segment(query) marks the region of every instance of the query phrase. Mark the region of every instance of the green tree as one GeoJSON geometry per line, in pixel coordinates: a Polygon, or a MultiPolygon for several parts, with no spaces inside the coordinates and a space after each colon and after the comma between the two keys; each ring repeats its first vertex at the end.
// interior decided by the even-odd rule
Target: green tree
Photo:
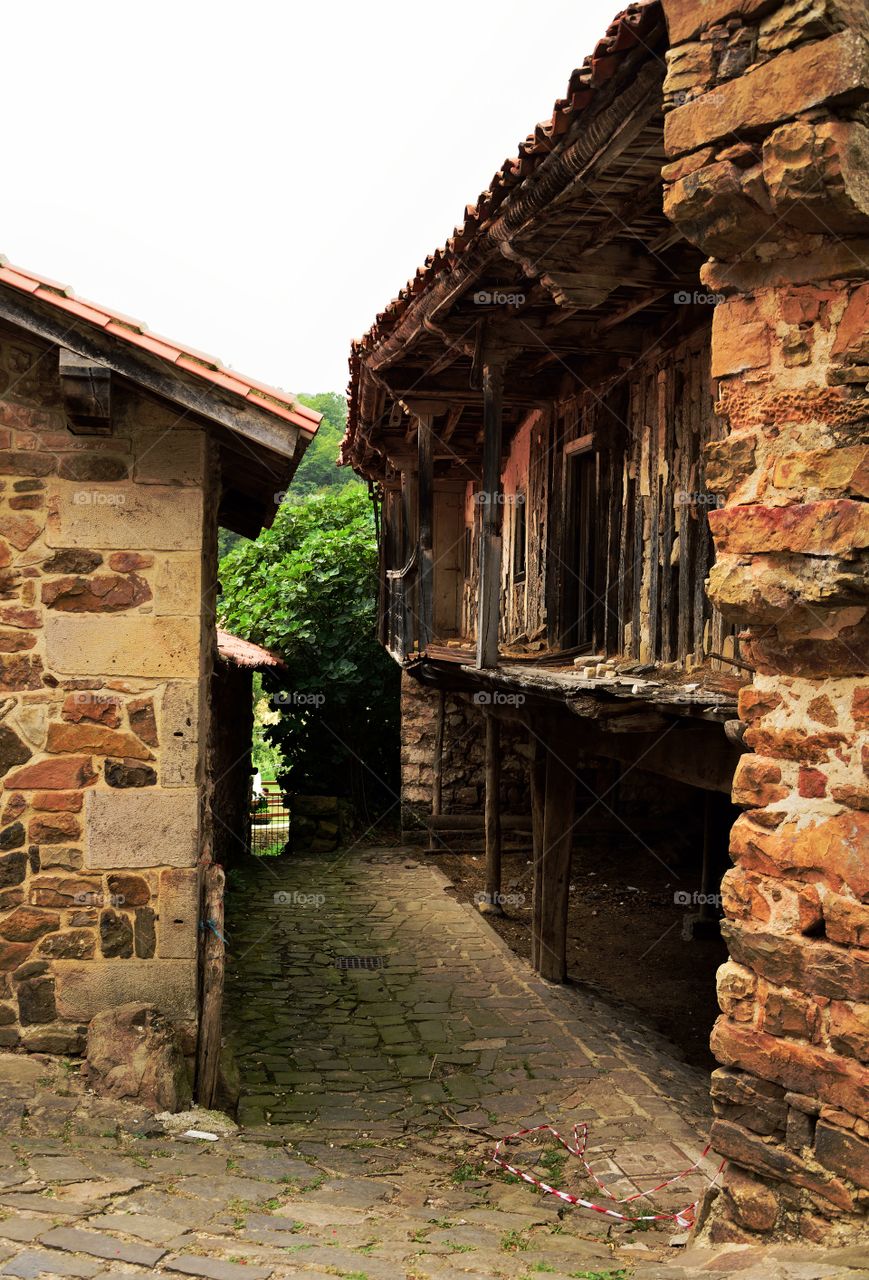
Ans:
{"type": "Polygon", "coordinates": [[[312,493],[328,488],[360,487],[362,483],[350,468],[338,468],[337,461],[340,443],[346,429],[347,403],[345,398],[335,393],[328,392],[314,395],[301,395],[297,398],[304,404],[324,415],[316,435],[310,444],[292,482],[288,495],[288,501],[294,504],[312,493]]]}
{"type": "Polygon", "coordinates": [[[278,684],[274,673],[265,673],[264,684],[282,711],[280,722],[266,727],[266,736],[279,747],[288,770],[281,778],[287,791],[351,796],[360,815],[372,816],[394,803],[398,779],[398,726],[399,672],[377,641],[376,630],[378,570],[373,513],[365,488],[354,485],[309,496],[302,504],[282,503],[272,528],[233,549],[221,562],[219,614],[222,627],[277,651],[288,665],[278,684]]]}

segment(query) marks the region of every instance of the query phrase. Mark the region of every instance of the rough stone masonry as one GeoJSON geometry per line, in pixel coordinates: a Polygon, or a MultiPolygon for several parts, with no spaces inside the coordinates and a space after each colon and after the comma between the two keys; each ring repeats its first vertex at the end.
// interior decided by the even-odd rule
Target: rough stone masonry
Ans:
{"type": "Polygon", "coordinates": [[[194,1051],[196,1026],[199,817],[202,799],[205,679],[211,648],[213,573],[204,574],[203,556],[215,517],[210,443],[203,426],[124,385],[113,389],[113,436],[72,435],[60,402],[56,359],[11,329],[0,335],[0,628],[0,772],[3,776],[0,816],[0,1045],[62,1053],[81,1052],[88,1021],[99,1011],[136,998],[155,1001],[180,1028],[188,1055],[194,1051]]]}
{"type": "Polygon", "coordinates": [[[758,673],[739,701],[749,747],[735,778],[734,798],[745,809],[731,833],[733,863],[723,882],[729,961],[719,973],[721,1009],[711,1044],[723,1067],[713,1077],[715,1148],[732,1160],[714,1233],[723,1240],[781,1228],[821,1242],[840,1224],[854,1223],[869,1199],[869,907],[869,809],[867,549],[869,542],[867,423],[869,276],[869,12],[862,0],[706,0],[663,0],[670,36],[666,98],[665,210],[678,228],[709,255],[702,283],[723,297],[714,315],[712,366],[727,436],[708,448],[707,481],[723,502],[710,516],[717,554],[709,585],[713,601],[725,614],[749,625],[744,650],[758,673]]]}

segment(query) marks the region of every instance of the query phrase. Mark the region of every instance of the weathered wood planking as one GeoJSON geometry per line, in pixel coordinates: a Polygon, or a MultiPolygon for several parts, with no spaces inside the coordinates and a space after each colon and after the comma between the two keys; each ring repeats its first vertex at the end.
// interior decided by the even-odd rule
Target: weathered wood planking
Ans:
{"type": "Polygon", "coordinates": [[[506,588],[503,639],[535,634],[547,619],[550,644],[564,647],[571,628],[569,578],[576,574],[573,521],[576,517],[569,467],[575,444],[591,434],[598,457],[594,526],[594,650],[650,662],[699,661],[710,647],[720,652],[724,637],[733,631],[708,603],[703,585],[711,562],[711,541],[707,518],[709,507],[702,476],[702,447],[721,432],[713,408],[708,359],[709,329],[706,325],[670,349],[660,346],[610,386],[592,389],[556,405],[552,429],[556,458],[545,490],[540,483],[548,477],[537,449],[532,449],[528,488],[529,514],[542,510],[548,514],[544,524],[552,551],[548,556],[542,536],[529,550],[527,587],[521,597],[506,588]]]}
{"type": "MultiPolygon", "coordinates": [[[[463,503],[473,521],[466,579],[454,557],[449,568],[441,546],[435,556],[435,640],[475,634],[481,606],[480,567],[484,543],[503,543],[497,594],[502,644],[538,638],[555,650],[575,644],[577,610],[589,602],[593,623],[590,651],[654,662],[698,662],[707,651],[727,652],[726,640],[735,632],[710,606],[703,586],[713,557],[708,517],[710,499],[703,484],[702,450],[707,442],[720,436],[722,428],[714,413],[709,365],[709,324],[705,324],[674,344],[659,343],[621,375],[533,411],[504,451],[501,464],[512,485],[523,492],[526,505],[525,577],[514,582],[513,515],[484,502],[463,503]],[[577,467],[592,442],[594,492],[582,514],[582,492],[588,492],[588,471],[580,485],[577,467]],[[455,628],[448,626],[448,598],[457,599],[455,628]],[[585,555],[576,522],[589,531],[585,555]],[[590,580],[591,595],[577,588],[590,580]]],[[[416,622],[423,572],[392,584],[387,593],[391,609],[405,608],[404,628],[392,617],[386,629],[393,651],[410,649],[418,637],[416,622]]],[[[435,526],[450,524],[450,544],[459,545],[463,498],[454,480],[451,498],[435,485],[435,526]]],[[[416,514],[405,471],[402,514],[387,503],[387,523],[413,529],[416,514]]],[[[493,483],[494,440],[490,443],[489,484],[493,483]]],[[[492,617],[495,593],[491,582],[487,614],[492,617]]],[[[421,483],[421,516],[424,512],[427,484],[421,483]]],[[[490,634],[486,648],[488,662],[492,656],[490,634]]]]}

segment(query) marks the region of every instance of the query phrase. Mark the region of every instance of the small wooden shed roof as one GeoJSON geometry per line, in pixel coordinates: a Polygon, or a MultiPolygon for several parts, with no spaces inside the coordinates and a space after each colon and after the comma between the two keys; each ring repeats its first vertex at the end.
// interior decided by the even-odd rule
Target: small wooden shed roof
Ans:
{"type": "Polygon", "coordinates": [[[284,669],[285,665],[282,659],[267,649],[219,628],[217,632],[218,653],[220,660],[227,664],[252,670],[284,669]]]}

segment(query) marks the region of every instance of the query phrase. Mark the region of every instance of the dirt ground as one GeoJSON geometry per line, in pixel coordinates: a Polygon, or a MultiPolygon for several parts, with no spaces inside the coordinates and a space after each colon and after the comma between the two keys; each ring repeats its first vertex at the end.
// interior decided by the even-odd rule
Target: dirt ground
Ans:
{"type": "MultiPolygon", "coordinates": [[[[697,860],[685,846],[674,849],[665,831],[649,828],[636,835],[613,825],[583,827],[573,858],[568,935],[568,970],[570,981],[589,987],[614,1004],[633,1008],[642,1020],[672,1041],[689,1063],[708,1071],[716,1065],[708,1047],[709,1035],[718,1010],[715,993],[715,972],[728,956],[716,927],[704,930],[707,936],[685,941],[682,936],[683,916],[700,908],[681,904],[675,897],[699,891],[697,860]]],[[[503,853],[502,890],[505,896],[504,917],[490,917],[490,921],[516,954],[530,958],[532,875],[530,848],[511,848],[503,853]]],[[[484,886],[484,858],[480,848],[468,851],[433,853],[430,858],[452,880],[459,898],[470,903],[484,886]]]]}

